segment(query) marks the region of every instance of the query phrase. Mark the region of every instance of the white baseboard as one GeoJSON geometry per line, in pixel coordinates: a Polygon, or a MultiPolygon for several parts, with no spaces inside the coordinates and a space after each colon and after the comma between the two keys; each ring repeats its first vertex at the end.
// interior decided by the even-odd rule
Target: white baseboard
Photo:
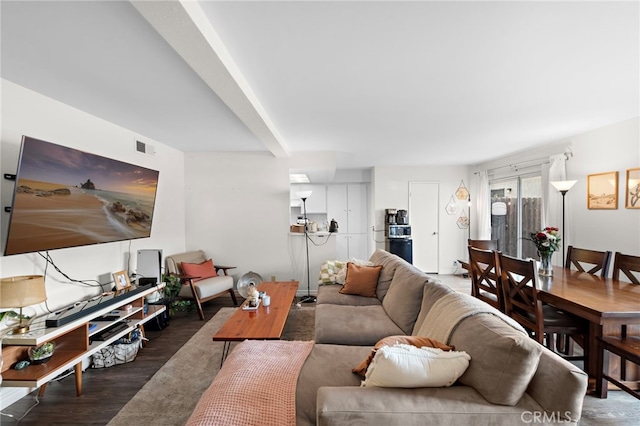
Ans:
{"type": "Polygon", "coordinates": [[[0,411],[3,410],[24,397],[38,388],[0,388],[0,411]]]}

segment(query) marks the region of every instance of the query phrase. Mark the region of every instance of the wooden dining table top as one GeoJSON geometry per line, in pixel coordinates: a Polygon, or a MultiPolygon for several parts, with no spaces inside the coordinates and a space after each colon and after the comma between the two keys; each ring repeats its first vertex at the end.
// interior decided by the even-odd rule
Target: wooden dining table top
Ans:
{"type": "Polygon", "coordinates": [[[554,305],[569,312],[577,314],[593,323],[602,325],[605,321],[630,320],[634,323],[640,323],[640,285],[598,276],[561,267],[553,266],[553,277],[538,276],[538,284],[539,296],[543,301],[554,305]]]}

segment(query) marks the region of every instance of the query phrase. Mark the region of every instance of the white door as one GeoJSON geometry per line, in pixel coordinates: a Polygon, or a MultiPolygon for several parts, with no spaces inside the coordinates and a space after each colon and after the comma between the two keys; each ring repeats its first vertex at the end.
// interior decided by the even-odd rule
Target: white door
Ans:
{"type": "Polygon", "coordinates": [[[413,250],[413,265],[424,272],[429,273],[438,273],[438,249],[439,237],[438,233],[439,213],[439,184],[427,182],[409,182],[409,222],[412,228],[413,250]]]}

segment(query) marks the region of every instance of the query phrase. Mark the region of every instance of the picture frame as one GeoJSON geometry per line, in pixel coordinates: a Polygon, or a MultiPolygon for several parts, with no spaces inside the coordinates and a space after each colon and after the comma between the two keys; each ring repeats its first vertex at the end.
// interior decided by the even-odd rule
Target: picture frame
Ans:
{"type": "Polygon", "coordinates": [[[618,171],[613,171],[611,172],[607,172],[588,175],[587,184],[587,205],[589,210],[614,210],[618,208],[618,171]]]}
{"type": "Polygon", "coordinates": [[[640,209],[640,168],[626,169],[626,178],[625,201],[625,207],[629,209],[640,209]]]}
{"type": "Polygon", "coordinates": [[[127,271],[123,270],[122,271],[114,272],[113,275],[115,286],[117,291],[123,290],[131,286],[130,280],[127,271]]]}

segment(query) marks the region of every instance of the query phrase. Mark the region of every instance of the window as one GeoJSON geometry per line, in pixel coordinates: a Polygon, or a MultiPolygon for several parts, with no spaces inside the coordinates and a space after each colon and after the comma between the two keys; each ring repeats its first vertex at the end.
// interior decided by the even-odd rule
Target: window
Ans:
{"type": "Polygon", "coordinates": [[[491,206],[491,238],[498,240],[500,250],[507,255],[523,258],[538,258],[535,246],[527,240],[531,233],[540,229],[542,222],[542,181],[540,173],[490,180],[491,206]]]}

